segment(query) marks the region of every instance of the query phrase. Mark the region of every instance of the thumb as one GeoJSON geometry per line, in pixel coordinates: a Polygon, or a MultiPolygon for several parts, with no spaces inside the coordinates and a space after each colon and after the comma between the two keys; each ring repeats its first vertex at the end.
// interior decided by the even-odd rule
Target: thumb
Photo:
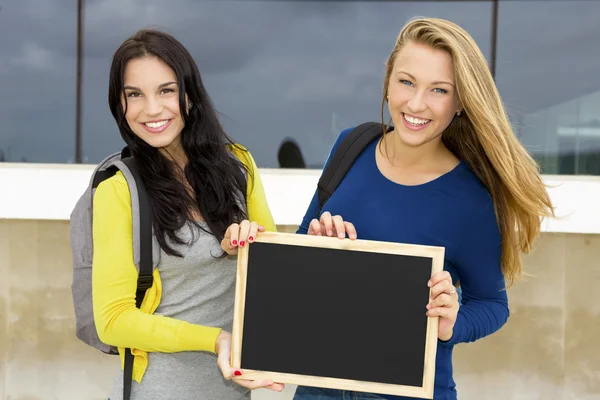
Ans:
{"type": "Polygon", "coordinates": [[[218,357],[217,364],[220,369],[222,374],[225,379],[229,380],[231,379],[233,375],[232,370],[230,366],[228,357],[224,354],[220,354],[218,357]]]}

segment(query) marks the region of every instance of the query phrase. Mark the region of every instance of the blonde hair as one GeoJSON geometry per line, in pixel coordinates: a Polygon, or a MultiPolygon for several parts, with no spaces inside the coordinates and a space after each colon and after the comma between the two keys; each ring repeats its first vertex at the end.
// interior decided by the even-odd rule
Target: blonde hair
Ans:
{"type": "Polygon", "coordinates": [[[474,40],[465,30],[450,21],[434,18],[417,18],[409,21],[401,31],[387,62],[381,113],[382,121],[390,78],[397,53],[409,42],[427,45],[433,48],[447,51],[452,57],[458,98],[463,110],[459,117],[454,118],[442,135],[442,139],[447,148],[466,163],[489,191],[493,199],[502,240],[502,271],[509,287],[522,276],[522,264],[520,252],[528,253],[540,232],[541,218],[554,216],[554,210],[539,171],[539,167],[516,137],[512,129],[499,94],[484,57],[474,40]]]}

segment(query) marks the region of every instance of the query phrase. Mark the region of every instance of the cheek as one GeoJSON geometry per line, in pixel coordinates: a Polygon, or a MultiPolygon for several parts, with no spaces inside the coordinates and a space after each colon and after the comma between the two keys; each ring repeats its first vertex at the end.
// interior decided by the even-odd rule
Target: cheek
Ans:
{"type": "Polygon", "coordinates": [[[401,91],[397,90],[390,92],[388,100],[388,106],[390,110],[390,112],[397,112],[398,108],[399,108],[404,104],[405,104],[407,100],[406,98],[406,94],[401,91]]]}
{"type": "Polygon", "coordinates": [[[164,104],[165,108],[166,108],[173,114],[177,116],[180,116],[181,112],[180,111],[180,107],[179,100],[177,96],[173,96],[173,97],[166,100],[164,104]]]}
{"type": "Polygon", "coordinates": [[[432,108],[434,108],[434,112],[438,120],[449,124],[453,118],[456,111],[456,106],[452,100],[447,100],[449,101],[444,101],[436,102],[434,106],[432,103],[432,108]]]}
{"type": "Polygon", "coordinates": [[[401,84],[396,84],[388,90],[388,97],[389,97],[388,101],[390,109],[392,110],[406,105],[406,103],[410,101],[412,94],[409,87],[401,84]]]}
{"type": "Polygon", "coordinates": [[[126,110],[125,117],[126,119],[130,124],[136,120],[140,113],[140,105],[135,102],[130,102],[124,106],[126,106],[127,107],[123,109],[126,110]]]}

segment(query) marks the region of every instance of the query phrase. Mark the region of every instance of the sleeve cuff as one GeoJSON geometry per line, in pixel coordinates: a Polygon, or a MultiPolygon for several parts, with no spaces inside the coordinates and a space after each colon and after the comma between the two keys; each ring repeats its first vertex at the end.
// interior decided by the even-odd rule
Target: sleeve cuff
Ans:
{"type": "Polygon", "coordinates": [[[438,342],[442,345],[450,347],[462,342],[462,338],[464,337],[464,326],[462,314],[459,309],[459,313],[457,315],[457,319],[454,326],[453,331],[453,335],[448,341],[438,340],[438,342]]]}
{"type": "Polygon", "coordinates": [[[180,346],[183,351],[207,351],[213,353],[215,353],[216,340],[222,329],[218,328],[204,326],[191,324],[186,322],[182,327],[179,337],[180,346]]]}

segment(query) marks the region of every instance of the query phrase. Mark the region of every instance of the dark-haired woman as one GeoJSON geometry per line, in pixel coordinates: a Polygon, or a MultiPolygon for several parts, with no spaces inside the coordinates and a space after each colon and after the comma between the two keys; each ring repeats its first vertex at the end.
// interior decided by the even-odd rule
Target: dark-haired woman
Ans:
{"type": "MultiPolygon", "coordinates": [[[[126,347],[135,355],[131,399],[250,399],[250,389],[261,387],[281,390],[284,386],[267,381],[230,381],[231,376],[241,374],[229,365],[236,270],[235,253],[238,246],[244,246],[253,241],[259,231],[275,229],[255,163],[247,150],[231,141],[221,127],[194,61],[186,49],[170,35],[152,30],[141,30],[124,42],[115,53],[110,71],[109,104],[122,136],[135,158],[152,206],[154,234],[160,246],[160,263],[153,273],[154,281],[139,310],[135,302],[137,275],[132,253],[132,215],[129,190],[124,177],[120,173],[100,184],[94,196],[94,217],[93,302],[95,322],[101,341],[119,348],[122,358],[126,347]]],[[[123,395],[123,374],[118,372],[110,396],[111,400],[121,400],[123,395]]]]}

